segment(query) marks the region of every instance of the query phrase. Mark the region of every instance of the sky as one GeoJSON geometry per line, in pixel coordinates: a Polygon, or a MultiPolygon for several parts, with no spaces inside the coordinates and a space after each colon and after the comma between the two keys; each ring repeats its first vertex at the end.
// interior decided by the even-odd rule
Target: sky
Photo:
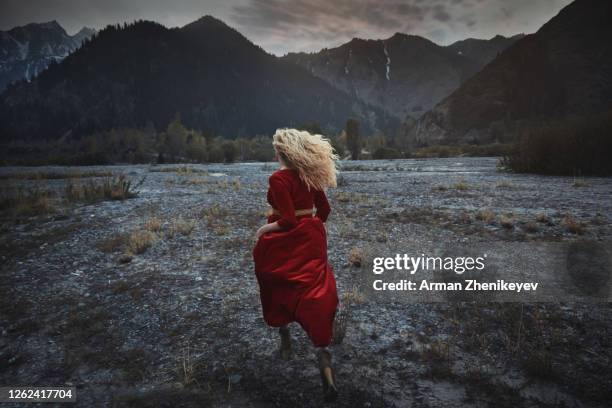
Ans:
{"type": "Polygon", "coordinates": [[[274,55],[283,55],[288,52],[315,51],[340,45],[355,37],[369,39],[387,38],[398,32],[422,36],[441,45],[447,45],[466,38],[490,38],[498,34],[508,36],[520,33],[532,33],[561,10],[571,0],[171,0],[0,0],[0,31],[32,22],[58,21],[71,35],[84,26],[100,29],[109,24],[129,22],[139,19],[153,20],[170,27],[182,26],[207,14],[218,18],[239,31],[253,42],[274,55]]]}

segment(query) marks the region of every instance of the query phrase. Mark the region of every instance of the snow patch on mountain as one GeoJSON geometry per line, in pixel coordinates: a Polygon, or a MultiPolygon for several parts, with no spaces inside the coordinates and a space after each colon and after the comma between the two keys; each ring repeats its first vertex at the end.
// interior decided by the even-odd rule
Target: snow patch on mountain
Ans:
{"type": "Polygon", "coordinates": [[[349,70],[348,65],[350,61],[352,54],[352,50],[349,49],[348,57],[346,62],[345,65],[344,70],[346,75],[350,74],[349,73],[349,70]]]}
{"type": "Polygon", "coordinates": [[[390,70],[391,60],[385,43],[383,41],[383,50],[386,57],[386,78],[388,82],[390,79],[390,70]]]}
{"type": "Polygon", "coordinates": [[[29,41],[24,41],[26,42],[22,43],[16,39],[13,38],[13,41],[17,44],[18,50],[17,58],[22,61],[26,59],[28,55],[29,51],[29,41]]]}
{"type": "Polygon", "coordinates": [[[80,46],[82,42],[95,33],[94,29],[84,28],[73,36],[68,35],[56,21],[45,23],[34,23],[4,31],[0,31],[0,93],[9,83],[24,79],[28,81],[43,71],[53,61],[59,62],[80,46]]]}

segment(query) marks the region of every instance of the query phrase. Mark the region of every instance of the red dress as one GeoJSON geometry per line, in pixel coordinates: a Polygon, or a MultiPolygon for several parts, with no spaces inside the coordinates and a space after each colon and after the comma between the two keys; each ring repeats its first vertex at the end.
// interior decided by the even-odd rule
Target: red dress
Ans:
{"type": "Polygon", "coordinates": [[[327,239],[324,224],[331,210],[324,191],[309,190],[299,177],[297,171],[289,169],[275,171],[269,179],[268,203],[281,214],[268,217],[268,222],[277,222],[284,230],[265,234],[260,237],[253,251],[256,275],[260,286],[260,295],[264,318],[269,326],[280,327],[296,320],[303,327],[315,346],[320,347],[327,346],[331,342],[333,322],[338,302],[335,280],[332,269],[327,260],[327,239]],[[308,215],[296,217],[295,211],[299,209],[308,209],[316,207],[316,216],[308,215]]]}

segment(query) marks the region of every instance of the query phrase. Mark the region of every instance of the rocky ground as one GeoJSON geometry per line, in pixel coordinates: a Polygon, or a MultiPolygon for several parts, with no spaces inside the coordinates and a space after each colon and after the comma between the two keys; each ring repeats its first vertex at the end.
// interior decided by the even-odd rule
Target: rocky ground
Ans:
{"type": "MultiPolygon", "coordinates": [[[[298,326],[292,326],[296,353],[289,363],[277,358],[277,333],[263,323],[251,256],[254,231],[264,222],[265,194],[273,164],[254,163],[227,165],[116,166],[77,168],[0,168],[2,198],[0,308],[0,385],[69,385],[77,387],[78,406],[147,406],[322,407],[319,378],[311,347],[298,326]],[[99,183],[110,174],[125,174],[139,194],[100,201],[74,192],[91,183],[99,183]],[[35,204],[26,202],[35,194],[35,204]]],[[[359,407],[430,407],[483,406],[606,407],[612,394],[611,343],[612,308],[609,303],[435,303],[377,302],[364,294],[359,264],[370,246],[403,241],[440,246],[461,243],[565,242],[570,241],[610,242],[611,236],[612,178],[581,179],[510,174],[498,171],[493,158],[455,158],[344,163],[339,188],[328,193],[334,211],[328,223],[329,250],[343,302],[334,353],[341,394],[336,406],[359,407]]]]}

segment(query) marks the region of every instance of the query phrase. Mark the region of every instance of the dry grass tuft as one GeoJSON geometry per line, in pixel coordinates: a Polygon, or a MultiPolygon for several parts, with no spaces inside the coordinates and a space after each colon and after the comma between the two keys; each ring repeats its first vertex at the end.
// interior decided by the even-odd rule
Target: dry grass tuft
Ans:
{"type": "Polygon", "coordinates": [[[427,360],[439,362],[442,361],[451,361],[451,347],[450,342],[438,340],[440,341],[435,341],[428,345],[423,351],[423,357],[427,359],[427,360]]]}
{"type": "Polygon", "coordinates": [[[144,225],[145,229],[152,232],[157,233],[159,233],[162,229],[162,223],[160,219],[156,217],[152,217],[147,220],[144,225]]]}
{"type": "Polygon", "coordinates": [[[476,214],[475,218],[478,220],[482,221],[487,224],[491,224],[495,219],[495,215],[491,210],[487,209],[480,209],[476,214]]]}
{"type": "Polygon", "coordinates": [[[93,180],[91,179],[86,182],[78,182],[73,179],[69,180],[64,191],[64,198],[69,202],[82,202],[91,203],[106,200],[123,200],[136,197],[137,193],[136,188],[144,182],[144,177],[134,186],[131,180],[124,175],[109,177],[93,180]]]}
{"type": "Polygon", "coordinates": [[[538,226],[536,223],[532,222],[527,222],[529,223],[525,224],[524,230],[529,233],[533,233],[538,232],[538,226]]]}
{"type": "Polygon", "coordinates": [[[363,294],[357,286],[354,286],[342,296],[339,309],[334,320],[333,331],[333,344],[341,344],[345,337],[350,320],[353,306],[361,304],[364,302],[365,298],[363,294]]]}
{"type": "Polygon", "coordinates": [[[462,211],[459,216],[458,222],[461,224],[470,224],[472,223],[472,219],[470,215],[467,211],[462,211]]]}
{"type": "Polygon", "coordinates": [[[572,184],[572,187],[578,188],[580,187],[584,187],[588,186],[588,183],[583,179],[578,178],[574,178],[574,180],[572,184]]]}
{"type": "Polygon", "coordinates": [[[175,220],[172,227],[176,232],[182,235],[187,236],[191,234],[195,228],[196,224],[194,220],[186,220],[182,218],[178,218],[180,219],[175,220]]]}
{"type": "Polygon", "coordinates": [[[568,214],[563,218],[563,223],[566,228],[568,232],[579,235],[583,235],[585,231],[584,224],[581,223],[575,219],[572,215],[568,214]]]}
{"type": "Polygon", "coordinates": [[[230,232],[230,228],[227,225],[223,224],[215,224],[212,226],[212,230],[218,235],[226,235],[230,232]]]}
{"type": "Polygon", "coordinates": [[[196,224],[195,220],[186,220],[180,217],[179,218],[172,220],[170,226],[167,230],[165,235],[169,238],[173,238],[174,236],[178,234],[182,235],[187,236],[191,234],[195,228],[196,224]]]}
{"type": "Polygon", "coordinates": [[[202,363],[193,355],[193,349],[187,344],[182,348],[180,356],[177,359],[178,366],[177,368],[177,372],[180,383],[185,387],[189,386],[193,384],[197,384],[197,373],[202,363]]]}
{"type": "Polygon", "coordinates": [[[362,249],[361,248],[353,247],[350,251],[348,257],[348,261],[351,266],[360,267],[362,264],[364,260],[364,253],[362,249]]]}
{"type": "Polygon", "coordinates": [[[221,218],[225,217],[229,215],[229,211],[223,207],[218,204],[215,204],[211,206],[203,209],[200,213],[201,217],[209,220],[221,218]]]}
{"type": "Polygon", "coordinates": [[[514,226],[515,221],[513,217],[508,215],[501,215],[500,218],[500,225],[505,228],[507,229],[511,229],[515,227],[514,226]]]}
{"type": "Polygon", "coordinates": [[[51,197],[51,193],[37,188],[30,189],[18,188],[13,195],[3,192],[1,192],[4,197],[0,200],[0,211],[6,211],[16,216],[34,216],[54,213],[56,210],[52,203],[51,197]]]}
{"type": "Polygon", "coordinates": [[[136,254],[140,254],[145,253],[147,249],[151,247],[155,241],[156,235],[150,231],[144,230],[136,230],[131,233],[128,238],[127,243],[127,249],[129,253],[136,254]]]}
{"type": "Polygon", "coordinates": [[[513,184],[507,181],[501,181],[496,184],[496,188],[501,189],[509,189],[513,188],[513,184]]]}
{"type": "Polygon", "coordinates": [[[351,196],[349,193],[340,191],[334,195],[335,200],[336,200],[339,202],[346,203],[351,201],[351,196]]]}
{"type": "Polygon", "coordinates": [[[536,216],[536,221],[540,223],[548,224],[550,221],[548,217],[545,213],[541,213],[536,216]]]}
{"type": "Polygon", "coordinates": [[[354,285],[352,288],[343,294],[342,299],[343,302],[352,305],[360,305],[365,301],[365,297],[358,286],[354,285]]]}
{"type": "Polygon", "coordinates": [[[468,190],[472,187],[470,185],[463,180],[461,180],[455,184],[454,187],[456,190],[463,191],[468,190]]]}
{"type": "Polygon", "coordinates": [[[119,250],[126,244],[127,240],[126,236],[123,234],[117,234],[112,236],[105,238],[99,241],[96,246],[101,251],[105,253],[111,253],[115,252],[119,250]]]}

